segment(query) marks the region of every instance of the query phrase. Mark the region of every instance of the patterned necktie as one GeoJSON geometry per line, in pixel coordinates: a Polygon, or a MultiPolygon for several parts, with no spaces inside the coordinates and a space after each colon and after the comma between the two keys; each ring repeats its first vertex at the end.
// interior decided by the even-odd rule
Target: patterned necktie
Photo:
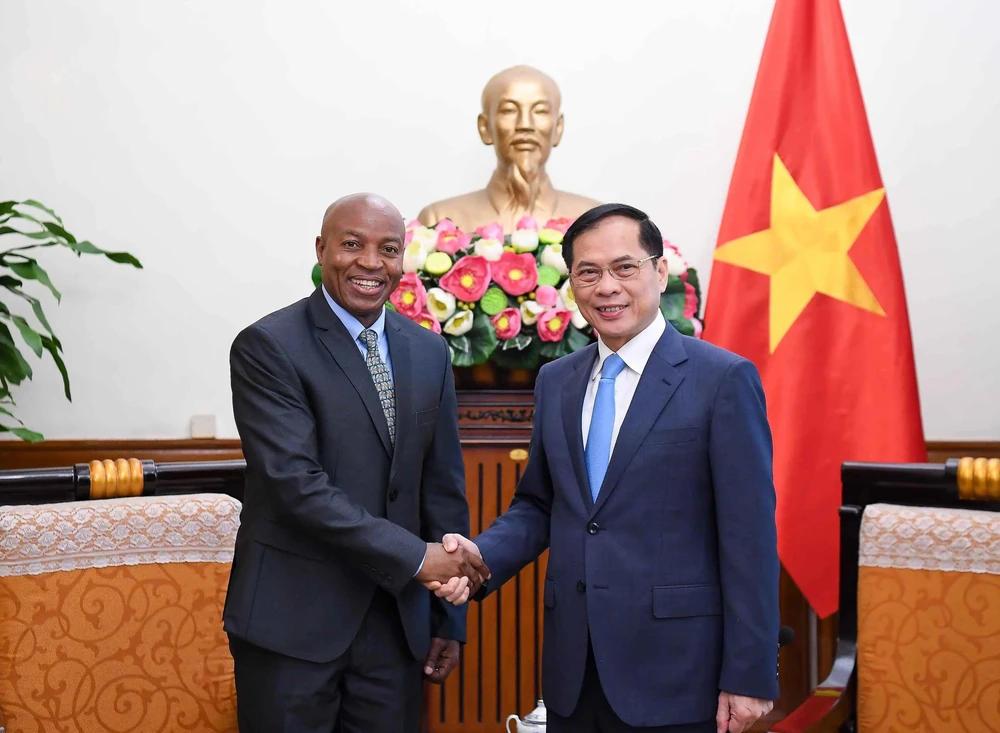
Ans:
{"type": "Polygon", "coordinates": [[[604,361],[589,430],[585,453],[586,465],[593,499],[596,503],[609,463],[611,450],[611,442],[615,420],[615,379],[626,365],[618,354],[612,353],[604,361]]]}
{"type": "Polygon", "coordinates": [[[375,331],[371,329],[365,329],[360,335],[360,339],[367,349],[366,364],[372,376],[387,422],[391,442],[394,446],[395,436],[395,405],[393,384],[388,369],[380,355],[378,347],[378,337],[375,331]]]}

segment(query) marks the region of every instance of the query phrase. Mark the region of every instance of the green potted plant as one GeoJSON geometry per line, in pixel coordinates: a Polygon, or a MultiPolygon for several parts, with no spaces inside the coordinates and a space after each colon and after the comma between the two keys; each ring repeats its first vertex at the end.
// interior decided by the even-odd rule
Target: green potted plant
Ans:
{"type": "Polygon", "coordinates": [[[102,255],[114,262],[141,268],[140,262],[128,252],[107,252],[86,241],[79,241],[65,229],[62,219],[52,210],[34,200],[0,202],[0,288],[0,406],[0,432],[9,432],[26,441],[40,441],[44,437],[26,426],[13,412],[16,405],[10,390],[33,377],[33,371],[14,335],[15,330],[25,345],[40,359],[47,351],[62,375],[65,397],[71,401],[70,379],[62,355],[62,346],[45,316],[41,301],[23,289],[26,281],[33,281],[45,287],[59,303],[61,295],[46,272],[32,255],[41,248],[66,247],[80,256],[86,254],[102,255]],[[23,308],[28,305],[34,317],[34,323],[11,307],[16,303],[23,308]]]}

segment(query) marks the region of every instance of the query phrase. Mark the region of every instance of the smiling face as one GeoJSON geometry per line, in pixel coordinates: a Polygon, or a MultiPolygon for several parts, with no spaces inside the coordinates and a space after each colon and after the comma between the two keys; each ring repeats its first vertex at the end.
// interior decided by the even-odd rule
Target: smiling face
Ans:
{"type": "Polygon", "coordinates": [[[405,225],[399,212],[388,202],[376,196],[360,195],[340,200],[328,209],[320,236],[316,240],[316,255],[322,271],[323,285],[334,300],[367,327],[371,326],[378,318],[386,301],[399,283],[402,273],[402,250],[405,233],[405,225]]]}
{"type": "MultiPolygon", "coordinates": [[[[600,281],[590,286],[572,283],[573,293],[582,314],[599,334],[606,345],[616,351],[651,324],[659,311],[660,297],[667,285],[668,273],[665,257],[642,262],[633,276],[626,280],[618,280],[605,270],[601,271],[600,281]]],[[[631,262],[638,262],[651,256],[640,242],[639,222],[623,216],[610,216],[577,237],[572,250],[572,272],[579,273],[631,262]]]]}

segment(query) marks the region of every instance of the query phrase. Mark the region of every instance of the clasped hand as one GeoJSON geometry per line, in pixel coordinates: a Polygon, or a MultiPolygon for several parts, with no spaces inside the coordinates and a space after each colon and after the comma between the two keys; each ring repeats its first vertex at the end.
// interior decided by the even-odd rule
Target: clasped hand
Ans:
{"type": "Polygon", "coordinates": [[[450,602],[457,605],[466,602],[471,595],[475,594],[486,580],[490,578],[490,573],[476,545],[461,535],[449,534],[444,536],[442,543],[428,543],[423,565],[415,578],[439,597],[445,598],[450,602]]]}

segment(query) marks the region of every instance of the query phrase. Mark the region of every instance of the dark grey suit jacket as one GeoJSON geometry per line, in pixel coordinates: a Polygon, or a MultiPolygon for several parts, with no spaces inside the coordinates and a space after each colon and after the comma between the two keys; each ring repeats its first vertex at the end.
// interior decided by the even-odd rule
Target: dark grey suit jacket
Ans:
{"type": "Polygon", "coordinates": [[[458,430],[456,397],[448,347],[442,337],[389,310],[385,322],[394,378],[396,406],[396,444],[393,450],[376,389],[359,348],[318,289],[309,297],[269,315],[242,331],[231,346],[231,373],[234,413],[247,464],[245,497],[224,613],[225,631],[251,643],[285,655],[314,662],[329,662],[343,654],[356,634],[378,586],[396,596],[409,648],[418,659],[427,653],[431,636],[465,641],[466,610],[438,599],[414,579],[428,541],[440,541],[445,532],[469,533],[469,514],[458,430]]]}

